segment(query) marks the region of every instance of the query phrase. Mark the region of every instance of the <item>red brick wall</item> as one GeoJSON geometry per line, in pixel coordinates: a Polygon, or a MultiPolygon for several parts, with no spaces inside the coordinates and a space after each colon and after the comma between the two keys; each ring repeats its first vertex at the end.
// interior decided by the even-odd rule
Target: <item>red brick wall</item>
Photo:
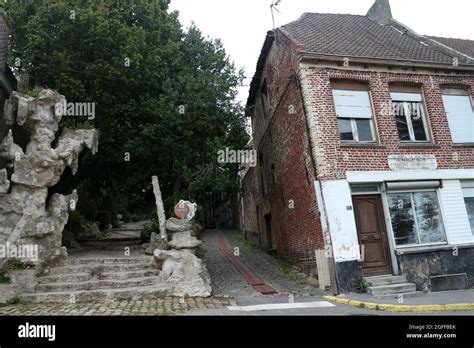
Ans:
{"type": "MultiPolygon", "coordinates": [[[[315,178],[310,158],[306,124],[298,81],[295,75],[298,66],[296,59],[298,52],[301,48],[295,45],[287,37],[279,36],[269,53],[262,75],[261,82],[266,77],[271,104],[271,112],[264,116],[259,93],[256,99],[255,112],[252,119],[254,144],[258,151],[258,166],[248,173],[244,181],[243,193],[246,201],[246,216],[250,216],[259,207],[258,219],[260,228],[260,238],[263,246],[267,246],[265,214],[271,213],[272,227],[276,241],[277,253],[281,256],[297,262],[314,255],[314,250],[324,248],[324,245],[313,183],[315,178]],[[261,185],[261,174],[267,184],[267,194],[263,196],[261,185]],[[253,207],[250,197],[252,193],[256,196],[253,207]],[[263,163],[259,160],[263,155],[263,163]]],[[[253,222],[253,229],[258,224],[253,222]]]]}
{"type": "Polygon", "coordinates": [[[333,68],[311,68],[305,71],[309,93],[307,100],[311,113],[312,121],[315,125],[312,130],[312,135],[317,143],[317,168],[321,180],[331,180],[345,178],[345,171],[389,171],[387,157],[391,154],[432,154],[437,157],[439,169],[451,169],[474,168],[474,146],[457,146],[452,144],[448,123],[442,99],[441,90],[442,86],[452,84],[470,88],[471,95],[474,95],[474,77],[429,75],[425,74],[358,71],[344,71],[333,68]],[[330,83],[331,79],[344,79],[364,81],[369,83],[371,97],[374,109],[375,121],[380,145],[363,147],[345,146],[340,143],[337,121],[330,83]],[[389,83],[406,82],[421,84],[428,116],[430,130],[434,140],[434,145],[426,147],[416,146],[400,146],[394,115],[386,111],[391,104],[389,83]]]}

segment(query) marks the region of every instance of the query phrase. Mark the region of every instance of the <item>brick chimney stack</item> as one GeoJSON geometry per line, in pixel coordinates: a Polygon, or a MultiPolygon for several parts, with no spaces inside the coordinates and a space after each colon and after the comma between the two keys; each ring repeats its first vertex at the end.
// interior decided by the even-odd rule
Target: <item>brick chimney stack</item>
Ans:
{"type": "Polygon", "coordinates": [[[389,0],[376,0],[372,7],[368,10],[367,17],[368,17],[381,24],[385,25],[390,23],[392,19],[392,15],[389,0]]]}

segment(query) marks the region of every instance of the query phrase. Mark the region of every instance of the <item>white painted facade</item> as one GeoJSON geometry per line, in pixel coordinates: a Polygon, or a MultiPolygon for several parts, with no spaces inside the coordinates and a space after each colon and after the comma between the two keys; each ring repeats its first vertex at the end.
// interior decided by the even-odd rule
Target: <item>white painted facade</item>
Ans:
{"type": "Polygon", "coordinates": [[[474,236],[470,226],[467,210],[464,201],[462,187],[462,182],[474,179],[474,169],[451,169],[447,170],[425,170],[389,171],[346,172],[346,180],[322,181],[322,194],[324,201],[335,261],[339,262],[355,260],[360,260],[360,254],[348,257],[347,250],[359,245],[352,199],[351,184],[379,184],[382,199],[387,231],[391,252],[393,269],[396,274],[398,270],[395,255],[402,250],[432,248],[438,246],[442,248],[466,245],[474,245],[474,236]],[[383,184],[388,181],[419,181],[422,180],[441,180],[442,186],[436,190],[440,206],[447,242],[435,245],[396,246],[388,209],[386,192],[383,184]]]}

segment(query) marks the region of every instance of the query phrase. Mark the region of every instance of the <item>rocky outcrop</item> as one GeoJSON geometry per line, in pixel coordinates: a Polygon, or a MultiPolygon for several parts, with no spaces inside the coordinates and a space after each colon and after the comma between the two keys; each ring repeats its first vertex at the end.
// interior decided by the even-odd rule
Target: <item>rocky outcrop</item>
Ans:
{"type": "MultiPolygon", "coordinates": [[[[15,143],[11,128],[0,144],[0,156],[7,160],[7,168],[0,169],[0,244],[9,243],[13,245],[38,245],[38,255],[32,261],[42,264],[59,260],[68,255],[62,244],[62,233],[71,209],[75,209],[78,199],[76,190],[69,195],[54,194],[50,197],[47,190],[57,184],[67,166],[73,174],[77,173],[79,154],[86,148],[91,149],[94,154],[98,147],[98,134],[96,130],[76,130],[64,129],[58,139],[54,148],[52,146],[62,115],[55,106],[64,102],[65,97],[52,90],[42,90],[36,98],[13,92],[10,98],[5,104],[5,117],[9,126],[20,126],[29,136],[29,143],[22,147],[15,143]]],[[[0,269],[2,263],[0,258],[0,269]]]]}
{"type": "Polygon", "coordinates": [[[154,254],[155,260],[161,270],[160,275],[167,286],[169,293],[174,296],[186,296],[207,297],[211,295],[212,291],[210,284],[210,278],[207,270],[200,259],[188,251],[166,250],[155,249],[154,254]]]}
{"type": "Polygon", "coordinates": [[[172,217],[166,221],[166,228],[169,233],[192,231],[193,229],[193,223],[190,221],[186,219],[179,219],[172,217]]]}
{"type": "Polygon", "coordinates": [[[172,239],[169,243],[169,247],[170,246],[174,249],[178,250],[185,249],[193,249],[201,245],[203,243],[202,242],[193,236],[191,235],[191,231],[186,231],[184,232],[178,232],[173,234],[172,239]]]}

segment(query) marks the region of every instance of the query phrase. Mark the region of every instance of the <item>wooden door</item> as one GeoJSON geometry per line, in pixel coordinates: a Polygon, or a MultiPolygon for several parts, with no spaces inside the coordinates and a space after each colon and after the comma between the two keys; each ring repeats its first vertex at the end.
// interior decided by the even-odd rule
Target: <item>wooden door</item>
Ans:
{"type": "Polygon", "coordinates": [[[353,196],[353,201],[357,230],[359,239],[359,243],[362,247],[363,255],[363,275],[370,276],[392,274],[392,270],[389,245],[387,235],[382,203],[380,195],[362,195],[360,196],[353,196]]]}

